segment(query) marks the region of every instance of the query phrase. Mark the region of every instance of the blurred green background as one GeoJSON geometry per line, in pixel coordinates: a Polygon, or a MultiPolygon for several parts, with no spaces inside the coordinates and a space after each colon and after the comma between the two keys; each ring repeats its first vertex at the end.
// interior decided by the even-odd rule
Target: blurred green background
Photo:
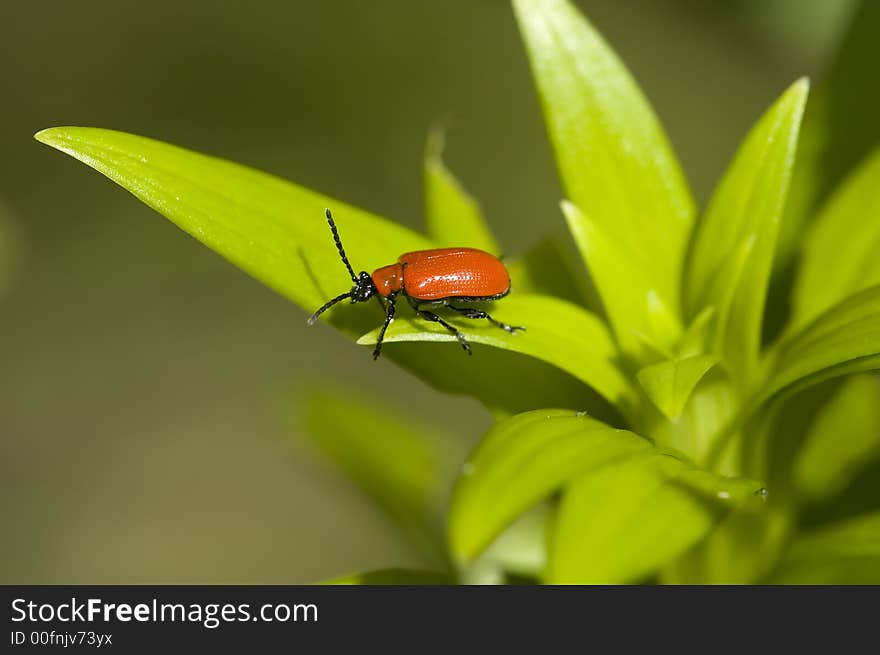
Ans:
{"type": "MultiPolygon", "coordinates": [[[[307,329],[304,312],[271,293],[99,175],[32,140],[35,131],[55,125],[101,126],[147,135],[267,170],[417,228],[422,223],[421,158],[426,129],[439,118],[449,124],[447,162],[479,199],[508,254],[516,255],[543,236],[563,231],[556,203],[560,193],[525,58],[509,6],[504,0],[245,2],[109,0],[4,0],[0,5],[0,370],[0,501],[4,530],[0,553],[2,583],[304,583],[351,571],[422,563],[388,519],[309,445],[302,401],[314,390],[361,398],[450,432],[449,457],[457,458],[490,424],[490,416],[473,401],[443,396],[323,326],[307,329]]],[[[666,126],[701,201],[705,198],[748,126],[794,78],[820,74],[850,16],[852,2],[838,0],[585,0],[579,4],[632,69],[666,126]]],[[[346,282],[342,267],[327,274],[346,282]]],[[[387,262],[355,262],[368,269],[387,262]]]]}

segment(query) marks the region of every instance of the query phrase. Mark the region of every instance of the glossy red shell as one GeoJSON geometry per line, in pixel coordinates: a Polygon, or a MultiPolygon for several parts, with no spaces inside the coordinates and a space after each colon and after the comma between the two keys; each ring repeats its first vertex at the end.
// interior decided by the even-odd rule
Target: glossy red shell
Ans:
{"type": "Polygon", "coordinates": [[[395,293],[401,291],[403,287],[403,268],[400,262],[377,269],[371,276],[374,284],[379,294],[384,297],[388,297],[391,293],[395,293]]]}
{"type": "Polygon", "coordinates": [[[386,296],[396,291],[403,291],[406,295],[416,299],[428,301],[459,297],[474,298],[500,297],[510,290],[509,275],[505,266],[497,257],[480,250],[469,248],[445,248],[412,252],[400,256],[396,264],[377,269],[372,277],[380,295],[386,296]]]}

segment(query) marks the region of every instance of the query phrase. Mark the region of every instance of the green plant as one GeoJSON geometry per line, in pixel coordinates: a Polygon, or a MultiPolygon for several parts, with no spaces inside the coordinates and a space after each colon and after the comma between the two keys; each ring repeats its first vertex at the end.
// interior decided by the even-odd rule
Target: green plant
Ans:
{"type": "MultiPolygon", "coordinates": [[[[880,447],[877,379],[863,373],[880,367],[880,152],[861,163],[811,221],[808,201],[786,214],[782,264],[773,264],[808,92],[806,80],[796,81],[754,125],[699,218],[683,174],[656,118],[629,73],[592,27],[566,0],[514,0],[567,199],[560,204],[580,259],[558,243],[543,244],[510,265],[515,292],[492,310],[498,320],[529,326],[526,334],[509,335],[490,326],[466,325],[477,356],[436,356],[458,346],[425,344],[453,340],[442,328],[401,315],[386,334],[387,356],[442,391],[466,394],[482,401],[498,420],[459,472],[446,518],[445,547],[435,518],[449,470],[440,463],[429,428],[409,431],[403,421],[393,429],[393,448],[380,438],[389,417],[361,408],[357,424],[339,419],[333,402],[313,398],[311,421],[325,448],[424,546],[439,574],[391,571],[350,578],[345,581],[501,581],[513,578],[555,582],[879,581],[880,573],[880,508],[869,501],[856,516],[816,512],[872,466],[880,447]],[[765,344],[764,311],[772,276],[795,263],[792,252],[800,255],[792,305],[780,334],[765,344]]],[[[405,251],[456,242],[498,251],[478,206],[442,164],[440,135],[432,134],[425,158],[427,237],[325,196],[239,165],[127,133],[74,127],[44,130],[36,138],[92,166],[265,284],[310,312],[337,291],[322,287],[310,272],[340,268],[321,216],[327,205],[339,216],[351,261],[385,263],[405,251]]],[[[326,314],[329,323],[366,346],[375,342],[374,314],[336,309],[326,314]]],[[[814,147],[795,175],[796,184],[813,189],[825,184],[814,147]]],[[[828,144],[835,134],[818,114],[813,121],[828,144]]],[[[767,308],[776,312],[780,299],[772,295],[767,308]]]]}

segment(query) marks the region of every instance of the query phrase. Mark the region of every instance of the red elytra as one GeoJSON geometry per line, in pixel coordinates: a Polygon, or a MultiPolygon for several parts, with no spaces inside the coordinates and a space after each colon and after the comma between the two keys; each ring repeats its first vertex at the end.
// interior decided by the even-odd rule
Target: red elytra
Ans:
{"type": "Polygon", "coordinates": [[[314,324],[322,313],[340,301],[350,297],[352,303],[365,302],[375,295],[386,314],[373,354],[374,359],[378,358],[387,327],[393,321],[396,309],[395,302],[398,295],[404,296],[420,317],[440,324],[456,337],[466,352],[471,355],[470,346],[462,333],[435,313],[424,309],[423,305],[442,305],[471,319],[485,319],[500,328],[512,333],[526,328],[508,325],[497,320],[478,308],[453,306],[450,301],[467,302],[494,300],[504,297],[511,290],[508,270],[498,258],[481,250],[470,248],[447,248],[416,251],[401,255],[396,263],[378,268],[370,275],[365,271],[355,274],[347,258],[330,211],[326,209],[325,214],[340,256],[348,271],[354,285],[350,291],[339,295],[326,303],[310,316],[307,323],[314,324]]]}
{"type": "Polygon", "coordinates": [[[397,263],[382,267],[373,272],[371,277],[378,294],[386,298],[392,294],[401,292],[410,298],[426,301],[436,301],[449,298],[468,299],[494,299],[502,297],[510,291],[510,281],[506,267],[498,258],[481,250],[470,248],[444,248],[411,252],[400,256],[397,263]]]}

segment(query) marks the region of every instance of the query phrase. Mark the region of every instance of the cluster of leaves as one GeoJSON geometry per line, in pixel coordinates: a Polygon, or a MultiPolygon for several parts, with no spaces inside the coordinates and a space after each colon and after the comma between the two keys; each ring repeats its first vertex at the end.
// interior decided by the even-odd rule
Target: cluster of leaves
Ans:
{"type": "MultiPolygon", "coordinates": [[[[799,79],[758,120],[733,158],[704,211],[698,214],[683,173],[652,110],[627,70],[595,30],[567,0],[513,0],[566,195],[561,207],[576,249],[551,239],[510,265],[515,291],[492,309],[499,320],[528,325],[528,333],[515,335],[472,323],[464,326],[477,357],[441,357],[452,338],[441,327],[401,315],[388,331],[386,342],[417,342],[385,348],[388,356],[438,389],[479,398],[498,420],[458,472],[444,522],[438,520],[449,470],[427,428],[414,429],[409,421],[388,430],[388,412],[359,408],[357,424],[339,419],[333,399],[315,397],[310,420],[326,449],[422,544],[438,573],[388,571],[347,578],[347,582],[505,581],[513,578],[552,582],[749,582],[763,580],[856,582],[880,579],[880,506],[840,522],[834,513],[817,527],[804,528],[811,509],[834,500],[880,451],[880,415],[877,379],[865,373],[880,366],[880,151],[864,158],[814,216],[827,176],[819,163],[833,143],[828,98],[808,121],[805,158],[795,163],[809,83],[799,79]],[[780,301],[767,290],[787,275],[794,280],[791,307],[773,340],[763,338],[780,301]],[[795,205],[785,204],[791,186],[795,205]]],[[[465,245],[500,251],[478,206],[441,162],[442,135],[432,134],[424,160],[427,236],[301,187],[239,165],[129,134],[89,128],[54,128],[36,137],[97,169],[241,268],[309,311],[335,294],[311,273],[340,267],[319,216],[327,205],[335,208],[352,262],[391,262],[402,252],[435,246],[465,245]]],[[[376,342],[365,312],[333,310],[326,320],[364,345],[376,342]]]]}

